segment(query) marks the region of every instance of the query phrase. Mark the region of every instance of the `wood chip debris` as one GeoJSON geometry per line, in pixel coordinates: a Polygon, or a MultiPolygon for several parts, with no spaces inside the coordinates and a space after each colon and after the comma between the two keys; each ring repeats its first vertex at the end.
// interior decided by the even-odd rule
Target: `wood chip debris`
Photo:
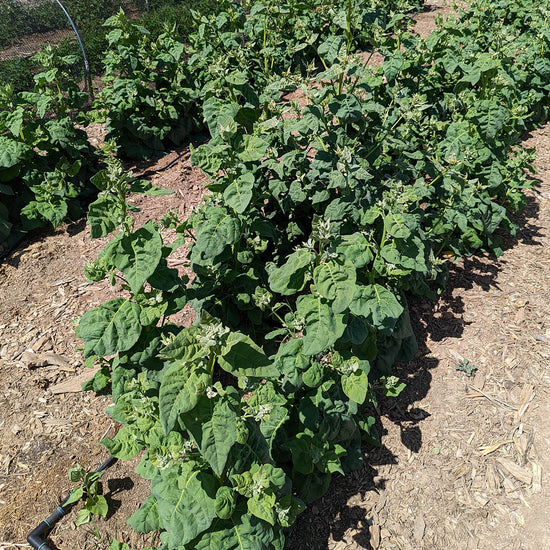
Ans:
{"type": "Polygon", "coordinates": [[[541,465],[537,462],[532,462],[531,465],[532,466],[533,478],[532,485],[531,489],[533,493],[542,493],[542,470],[541,465]]]}
{"type": "Polygon", "coordinates": [[[413,536],[415,540],[419,542],[420,541],[424,538],[425,529],[426,525],[423,517],[420,513],[416,518],[414,523],[413,536]]]}
{"type": "Polygon", "coordinates": [[[518,423],[526,412],[529,405],[535,396],[534,387],[529,384],[525,384],[523,388],[519,397],[518,404],[518,409],[515,414],[514,418],[514,422],[518,423]]]}
{"type": "Polygon", "coordinates": [[[20,360],[29,369],[48,366],[58,366],[64,369],[68,369],[74,373],[74,369],[71,367],[71,363],[64,357],[58,354],[50,352],[39,354],[30,349],[23,352],[20,360]]]}
{"type": "Polygon", "coordinates": [[[504,440],[491,445],[484,446],[480,447],[479,451],[482,456],[485,456],[497,450],[503,446],[507,444],[514,443],[514,439],[510,439],[508,440],[504,440]]]}
{"type": "MultiPolygon", "coordinates": [[[[483,391],[479,388],[468,384],[468,388],[477,392],[490,401],[496,405],[508,410],[516,411],[517,407],[512,406],[507,403],[489,395],[483,391]]],[[[472,398],[479,397],[479,395],[473,394],[467,394],[466,397],[472,398]]]]}
{"type": "Polygon", "coordinates": [[[62,382],[51,387],[50,390],[52,394],[71,393],[76,393],[82,391],[82,384],[92,379],[98,369],[97,368],[93,370],[88,370],[68,380],[62,382]]]}
{"type": "Polygon", "coordinates": [[[520,466],[511,460],[506,458],[496,458],[497,462],[502,469],[511,476],[527,485],[531,485],[533,477],[532,471],[526,468],[520,466]]]}
{"type": "Polygon", "coordinates": [[[371,544],[373,548],[378,548],[380,543],[380,526],[376,524],[372,524],[374,525],[369,526],[369,530],[371,539],[371,544]]]}

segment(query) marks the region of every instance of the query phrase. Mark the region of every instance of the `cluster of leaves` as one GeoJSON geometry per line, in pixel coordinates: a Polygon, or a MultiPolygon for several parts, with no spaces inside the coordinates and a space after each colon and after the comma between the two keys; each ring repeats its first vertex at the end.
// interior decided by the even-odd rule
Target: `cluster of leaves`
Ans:
{"type": "Polygon", "coordinates": [[[108,138],[116,141],[121,153],[134,158],[139,158],[164,149],[167,142],[178,146],[197,127],[196,106],[196,93],[188,70],[183,60],[184,44],[175,38],[169,29],[154,40],[145,28],[128,20],[121,10],[118,15],[109,18],[104,24],[112,29],[108,35],[110,48],[105,58],[105,87],[102,91],[100,105],[108,111],[107,126],[108,138]]]}
{"type": "Polygon", "coordinates": [[[192,12],[195,31],[189,34],[187,47],[178,37],[173,26],[162,34],[150,35],[146,28],[125,18],[122,12],[108,20],[105,24],[112,29],[108,36],[110,49],[105,59],[106,88],[96,106],[107,111],[109,138],[116,140],[120,154],[136,158],[146,157],[157,151],[162,151],[167,143],[179,144],[192,129],[201,126],[202,118],[200,114],[205,100],[213,96],[222,97],[232,93],[232,86],[245,84],[256,89],[264,89],[273,75],[284,75],[292,80],[291,75],[311,72],[319,58],[318,52],[333,51],[344,43],[347,53],[381,46],[394,48],[399,40],[392,38],[392,33],[400,33],[408,24],[407,18],[395,9],[405,6],[400,2],[382,3],[352,0],[343,3],[323,0],[281,1],[269,0],[256,1],[250,6],[225,0],[219,3],[217,14],[192,12]]]}
{"type": "MultiPolygon", "coordinates": [[[[111,391],[114,403],[108,411],[123,426],[115,437],[102,442],[116,458],[129,459],[144,451],[137,472],[151,481],[151,495],[128,522],[140,533],[160,529],[163,550],[283,550],[285,532],[303,508],[326,492],[333,473],[343,474],[361,466],[361,442],[378,443],[373,418],[365,414],[364,405],[376,403],[377,391],[396,397],[405,386],[390,374],[393,362],[412,358],[417,348],[406,305],[406,294],[433,295],[434,284],[443,283],[447,261],[483,249],[499,254],[498,228],[515,232],[508,214],[523,206],[532,153],[516,145],[521,134],[546,112],[549,94],[544,74],[550,55],[545,10],[536,11],[534,2],[503,2],[489,15],[480,0],[461,13],[458,21],[440,22],[437,30],[425,40],[401,31],[388,39],[384,64],[374,70],[353,58],[346,33],[332,34],[313,48],[325,71],[302,78],[303,103],[287,105],[276,96],[290,80],[285,74],[256,79],[239,60],[204,79],[204,87],[222,77],[227,96],[211,87],[201,106],[212,140],[192,151],[192,161],[210,176],[210,196],[183,224],[173,215],[133,230],[126,200],[127,191],[161,192],[123,172],[116,160],[93,178],[101,192],[88,217],[93,236],[116,235],[86,271],[89,279],[121,281],[125,294],[85,313],[77,327],[87,361],[102,366],[88,388],[111,391]],[[193,281],[169,267],[171,253],[187,242],[193,281]],[[189,303],[197,313],[196,323],[184,329],[170,318],[189,303]],[[175,228],[176,241],[163,242],[161,228],[175,228]]],[[[217,44],[205,25],[202,31],[208,44],[217,44]]]]}
{"type": "Polygon", "coordinates": [[[79,465],[69,469],[69,478],[71,482],[81,484],[77,488],[72,491],[69,497],[63,505],[67,506],[82,500],[84,505],[79,512],[74,523],[78,526],[89,522],[95,514],[106,518],[108,511],[108,504],[106,499],[102,494],[102,486],[99,480],[104,472],[87,472],[79,465]]]}
{"type": "Polygon", "coordinates": [[[89,143],[85,132],[76,128],[71,116],[74,111],[80,109],[87,97],[64,71],[64,67],[70,66],[74,60],[70,57],[59,58],[50,47],[35,56],[36,62],[47,69],[34,77],[35,83],[34,91],[15,93],[11,85],[0,86],[0,243],[11,245],[25,232],[48,224],[56,226],[67,217],[75,219],[82,213],[81,200],[90,194],[92,189],[88,180],[97,162],[96,154],[89,143]]]}

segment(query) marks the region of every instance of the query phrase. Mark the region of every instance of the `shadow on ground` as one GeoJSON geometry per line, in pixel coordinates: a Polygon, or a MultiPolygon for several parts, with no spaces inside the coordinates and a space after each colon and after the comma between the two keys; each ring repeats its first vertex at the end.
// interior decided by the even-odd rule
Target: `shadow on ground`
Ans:
{"type": "MultiPolygon", "coordinates": [[[[465,259],[455,265],[451,265],[445,290],[436,302],[424,297],[408,297],[411,321],[418,343],[419,351],[415,359],[407,363],[396,364],[393,369],[395,375],[408,385],[397,399],[380,397],[377,410],[368,411],[369,415],[375,416],[382,443],[380,448],[365,447],[363,468],[344,477],[335,475],[327,494],[312,505],[299,517],[292,531],[287,537],[285,550],[329,550],[330,541],[341,541],[348,530],[357,531],[352,537],[357,546],[365,550],[374,550],[369,531],[370,520],[367,508],[359,505],[370,491],[380,492],[384,490],[387,480],[378,475],[377,466],[397,463],[397,456],[384,446],[384,432],[380,418],[388,419],[399,427],[402,444],[413,453],[418,453],[422,446],[422,423],[430,414],[414,405],[425,397],[430,389],[432,378],[431,371],[438,366],[440,360],[428,356],[427,340],[440,341],[449,338],[461,338],[465,324],[463,318],[464,302],[460,292],[474,288],[480,288],[486,291],[498,287],[498,275],[501,267],[507,261],[485,254],[465,259]]],[[[511,218],[518,228],[515,235],[502,234],[502,249],[507,250],[521,243],[534,246],[541,246],[535,237],[540,237],[539,227],[535,223],[539,207],[535,198],[529,195],[526,208],[511,218]]]]}

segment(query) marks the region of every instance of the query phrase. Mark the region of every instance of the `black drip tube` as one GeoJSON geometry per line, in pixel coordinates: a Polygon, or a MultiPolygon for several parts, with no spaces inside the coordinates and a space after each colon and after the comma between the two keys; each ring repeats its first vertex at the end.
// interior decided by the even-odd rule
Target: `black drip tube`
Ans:
{"type": "MultiPolygon", "coordinates": [[[[51,548],[44,539],[53,527],[66,513],[75,503],[70,504],[65,507],[65,503],[69,500],[70,495],[64,499],[56,509],[48,518],[44,520],[34,529],[30,533],[27,537],[27,541],[35,550],[52,550],[51,548]]],[[[95,471],[95,473],[101,472],[116,462],[118,459],[112,456],[111,456],[98,467],[95,471]]]]}

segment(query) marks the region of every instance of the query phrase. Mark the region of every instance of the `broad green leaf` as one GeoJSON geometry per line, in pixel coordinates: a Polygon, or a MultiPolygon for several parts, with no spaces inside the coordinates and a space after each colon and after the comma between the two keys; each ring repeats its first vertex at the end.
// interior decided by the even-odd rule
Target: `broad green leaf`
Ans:
{"type": "Polygon", "coordinates": [[[150,495],[141,505],[139,509],[127,520],[127,523],[136,531],[140,533],[147,533],[161,528],[162,524],[160,520],[157,501],[154,496],[150,495]]]}
{"type": "Polygon", "coordinates": [[[265,156],[268,144],[262,139],[256,136],[246,134],[243,137],[241,150],[238,153],[238,157],[245,162],[253,162],[261,160],[265,156]]]}
{"type": "Polygon", "coordinates": [[[92,515],[91,511],[86,508],[82,508],[78,513],[77,516],[74,521],[76,526],[78,527],[79,526],[87,523],[92,519],[92,515]]]}
{"type": "Polygon", "coordinates": [[[113,265],[123,273],[133,293],[136,294],[142,289],[144,284],[147,280],[155,271],[162,257],[162,239],[159,232],[154,226],[152,222],[148,222],[146,225],[129,235],[126,235],[118,241],[112,252],[112,259],[113,265]]]}
{"type": "Polygon", "coordinates": [[[385,332],[391,331],[394,327],[397,321],[403,312],[403,307],[391,291],[377,284],[362,286],[358,286],[354,298],[350,305],[350,309],[353,314],[364,317],[369,324],[385,332]]]}
{"type": "Polygon", "coordinates": [[[250,80],[247,74],[241,71],[234,71],[225,77],[226,81],[233,86],[239,87],[245,84],[250,80]]]}
{"type": "Polygon", "coordinates": [[[385,245],[379,253],[387,262],[396,266],[401,266],[408,270],[423,273],[427,273],[427,268],[425,260],[425,253],[424,244],[417,235],[405,240],[395,240],[388,245],[385,245]]]}
{"type": "Polygon", "coordinates": [[[96,201],[90,204],[88,211],[87,221],[90,226],[90,234],[91,238],[100,238],[106,236],[117,228],[121,224],[123,212],[116,197],[109,193],[105,194],[100,193],[96,201]]]}
{"type": "Polygon", "coordinates": [[[122,460],[127,460],[133,458],[140,452],[143,447],[137,440],[135,430],[128,426],[123,426],[117,433],[114,438],[105,438],[100,441],[100,444],[106,447],[113,456],[122,460]]]}
{"type": "Polygon", "coordinates": [[[236,503],[237,499],[237,495],[234,489],[227,486],[223,486],[218,489],[216,496],[216,504],[215,502],[216,512],[217,516],[222,519],[229,519],[235,510],[236,503]]]}
{"type": "Polygon", "coordinates": [[[106,498],[102,495],[95,495],[86,499],[86,507],[92,514],[101,516],[105,518],[109,510],[108,505],[106,498]]]}
{"type": "Polygon", "coordinates": [[[162,290],[166,292],[172,292],[181,287],[185,284],[185,279],[180,278],[177,269],[172,268],[168,268],[166,261],[162,260],[157,267],[155,271],[148,279],[148,283],[154,288],[162,290]]]}
{"type": "Polygon", "coordinates": [[[329,64],[333,64],[338,57],[342,49],[345,48],[346,43],[344,37],[336,35],[330,35],[318,48],[317,52],[320,57],[327,60],[329,64]]]}
{"type": "Polygon", "coordinates": [[[230,406],[226,398],[209,398],[203,395],[198,401],[197,406],[181,417],[186,428],[191,434],[203,457],[210,465],[215,474],[219,476],[223,474],[227,459],[232,447],[237,441],[237,432],[236,428],[237,414],[230,406]]]}
{"type": "Polygon", "coordinates": [[[276,390],[275,384],[271,382],[266,382],[257,388],[250,397],[247,403],[254,410],[261,432],[269,446],[271,452],[279,429],[285,424],[289,417],[289,413],[285,406],[287,403],[287,399],[283,394],[276,390]],[[268,404],[266,411],[265,404],[268,404]]]}
{"type": "Polygon", "coordinates": [[[208,356],[210,350],[202,346],[196,339],[196,328],[186,328],[170,339],[169,343],[163,347],[158,356],[163,359],[180,360],[183,362],[192,362],[199,358],[208,356]]]}
{"type": "Polygon", "coordinates": [[[264,436],[269,448],[270,453],[272,453],[278,430],[286,423],[289,418],[289,413],[287,409],[281,406],[274,405],[268,413],[260,419],[260,429],[263,436],[264,436]]]}
{"type": "Polygon", "coordinates": [[[170,548],[179,548],[188,543],[209,528],[216,516],[215,507],[215,497],[217,489],[217,482],[213,476],[203,471],[194,469],[195,464],[191,462],[179,463],[164,470],[160,470],[158,475],[151,480],[151,494],[156,498],[160,519],[165,529],[168,542],[170,548]]]}
{"type": "Polygon", "coordinates": [[[0,168],[10,168],[25,160],[27,154],[30,150],[30,147],[9,137],[5,136],[0,136],[0,168]]]}
{"type": "MultiPolygon", "coordinates": [[[[219,99],[215,97],[211,97],[204,101],[202,109],[207,125],[212,136],[216,136],[219,127],[228,127],[233,125],[240,107],[237,103],[219,99]]],[[[203,145],[194,151],[204,150],[204,152],[209,151],[208,147],[203,145]]],[[[231,148],[226,145],[219,146],[225,151],[231,148]]],[[[194,165],[197,159],[193,157],[195,151],[191,159],[194,165]]],[[[215,152],[222,151],[220,149],[215,152]]]]}
{"type": "MultiPolygon", "coordinates": [[[[290,450],[292,454],[293,469],[301,474],[308,475],[314,472],[315,466],[313,461],[312,444],[312,437],[305,433],[298,433],[294,438],[284,444],[283,448],[290,450]]],[[[301,476],[293,476],[297,478],[301,476]]]]}
{"type": "Polygon", "coordinates": [[[201,251],[206,258],[214,258],[222,252],[226,246],[235,244],[239,239],[241,235],[241,228],[239,220],[228,213],[224,208],[213,207],[206,210],[206,219],[199,222],[196,228],[196,245],[197,250],[201,251]]]}
{"type": "Polygon", "coordinates": [[[484,137],[492,139],[496,137],[501,132],[508,117],[508,112],[506,108],[501,105],[495,100],[482,100],[477,106],[474,118],[477,122],[481,133],[484,137]]]}
{"type": "MultiPolygon", "coordinates": [[[[66,505],[72,504],[79,501],[84,495],[84,491],[83,487],[77,487],[77,488],[73,490],[70,494],[69,498],[63,503],[66,505]]],[[[73,482],[75,482],[80,480],[76,480],[73,482]]]]}
{"type": "Polygon", "coordinates": [[[218,359],[220,367],[238,377],[244,376],[254,378],[270,378],[277,377],[279,373],[278,369],[274,366],[272,361],[268,358],[260,347],[256,345],[250,337],[240,333],[232,332],[229,335],[218,359]]]}
{"type": "Polygon", "coordinates": [[[247,500],[248,511],[253,515],[273,525],[275,524],[275,512],[274,508],[276,499],[274,494],[271,494],[266,492],[262,492],[247,500]]]}
{"type": "Polygon", "coordinates": [[[139,322],[140,306],[128,299],[116,298],[86,312],[80,321],[77,330],[78,335],[84,342],[85,350],[84,354],[86,358],[92,355],[107,356],[129,350],[137,341],[141,333],[141,326],[139,322]]]}
{"type": "Polygon", "coordinates": [[[215,144],[208,144],[202,145],[192,151],[191,158],[192,165],[198,167],[206,173],[212,175],[219,171],[224,164],[231,148],[230,146],[223,144],[213,145],[215,144]]]}
{"type": "Polygon", "coordinates": [[[371,262],[373,258],[373,255],[366,237],[360,233],[356,233],[344,236],[336,249],[338,253],[343,255],[346,259],[352,263],[356,269],[363,267],[371,262]]]}
{"type": "Polygon", "coordinates": [[[363,404],[366,398],[369,384],[368,375],[363,370],[359,369],[356,371],[342,376],[341,381],[343,391],[352,400],[359,404],[363,404]]]}
{"type": "Polygon", "coordinates": [[[416,228],[418,224],[413,216],[399,213],[394,213],[390,212],[384,219],[384,224],[387,234],[388,235],[397,238],[405,239],[409,237],[412,229],[416,228]]]}
{"type": "Polygon", "coordinates": [[[314,283],[318,292],[325,298],[332,302],[332,308],[335,313],[341,313],[346,310],[352,300],[355,291],[356,275],[356,270],[352,263],[348,261],[342,264],[332,260],[329,260],[316,267],[313,274],[314,283]]]}
{"type": "Polygon", "coordinates": [[[345,325],[343,321],[343,315],[334,313],[330,306],[320,297],[309,294],[300,296],[297,301],[297,314],[305,319],[303,341],[303,353],[306,355],[314,355],[322,352],[326,350],[336,342],[342,335],[345,329],[345,325]]]}
{"type": "Polygon", "coordinates": [[[269,284],[272,291],[285,295],[292,295],[304,289],[306,281],[306,275],[314,258],[312,252],[306,249],[300,249],[290,255],[282,266],[272,271],[269,277],[269,284]]]}
{"type": "Polygon", "coordinates": [[[465,151],[471,151],[476,149],[476,140],[470,136],[470,127],[467,122],[463,121],[458,122],[452,122],[449,126],[446,133],[446,139],[442,142],[440,146],[445,156],[446,160],[451,162],[462,161],[465,159],[465,151]]]}
{"type": "Polygon", "coordinates": [[[397,52],[390,56],[386,57],[383,62],[382,66],[384,74],[387,79],[387,81],[391,83],[397,76],[404,63],[403,56],[402,52],[397,52]]]}
{"type": "Polygon", "coordinates": [[[334,100],[328,105],[330,112],[344,123],[356,121],[363,116],[361,105],[357,97],[352,94],[343,94],[334,97],[334,100]]]}
{"type": "Polygon", "coordinates": [[[8,129],[13,135],[15,137],[19,137],[23,125],[25,120],[25,111],[20,107],[13,112],[8,114],[5,119],[5,124],[8,129]]]}
{"type": "Polygon", "coordinates": [[[188,412],[194,408],[210,383],[210,377],[207,371],[201,366],[181,360],[171,363],[162,379],[159,394],[160,421],[167,435],[173,428],[179,415],[188,412]]]}
{"type": "Polygon", "coordinates": [[[238,518],[231,518],[229,525],[225,521],[219,529],[215,521],[212,530],[204,534],[195,546],[195,550],[273,550],[274,535],[272,529],[260,520],[253,516],[246,514],[238,518]]]}
{"type": "Polygon", "coordinates": [[[68,203],[59,196],[54,195],[43,200],[32,201],[21,209],[21,219],[38,220],[42,219],[48,221],[55,227],[60,225],[67,215],[68,209],[68,203]]]}
{"type": "Polygon", "coordinates": [[[380,446],[380,437],[376,428],[376,419],[373,417],[367,417],[364,419],[358,419],[357,423],[362,432],[361,436],[362,440],[373,446],[378,447],[380,446]]]}
{"type": "Polygon", "coordinates": [[[242,214],[246,209],[249,204],[252,197],[255,179],[253,174],[251,172],[247,172],[236,178],[225,190],[223,194],[225,200],[228,205],[235,210],[238,214],[242,214]]]}

